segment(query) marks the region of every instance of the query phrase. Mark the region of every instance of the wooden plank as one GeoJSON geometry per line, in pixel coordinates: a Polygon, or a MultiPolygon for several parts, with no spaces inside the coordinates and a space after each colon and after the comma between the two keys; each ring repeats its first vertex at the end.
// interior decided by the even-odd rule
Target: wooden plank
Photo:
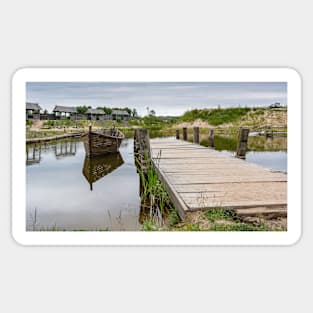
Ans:
{"type": "Polygon", "coordinates": [[[184,141],[172,139],[165,140],[153,139],[150,144],[152,158],[161,179],[164,183],[175,205],[183,216],[185,211],[196,210],[203,208],[218,207],[245,209],[259,207],[273,208],[286,211],[287,201],[287,175],[282,173],[278,173],[254,164],[241,160],[218,151],[195,144],[184,141]]]}
{"type": "Polygon", "coordinates": [[[288,180],[282,177],[277,177],[274,181],[273,177],[265,176],[261,176],[253,177],[255,176],[248,177],[250,176],[244,177],[239,177],[211,176],[190,176],[184,177],[180,176],[178,177],[168,176],[168,179],[171,184],[175,185],[180,184],[185,184],[183,185],[190,184],[197,184],[230,183],[241,183],[249,182],[253,183],[258,182],[271,182],[275,181],[280,182],[285,182],[288,180]]]}
{"type": "Polygon", "coordinates": [[[195,201],[204,202],[210,202],[215,200],[218,201],[228,201],[230,198],[233,201],[240,201],[238,202],[247,201],[261,201],[269,198],[274,201],[280,201],[280,203],[286,203],[280,199],[286,198],[286,192],[280,191],[271,192],[270,190],[254,192],[252,193],[248,193],[243,190],[242,192],[236,191],[216,191],[212,192],[190,193],[179,193],[180,197],[185,201],[197,202],[195,201]]]}
{"type": "Polygon", "coordinates": [[[280,192],[285,191],[287,194],[287,184],[284,182],[265,182],[261,182],[249,183],[245,182],[241,183],[223,183],[219,184],[215,183],[207,184],[201,184],[175,185],[175,189],[176,189],[178,193],[191,193],[195,192],[199,193],[203,192],[224,191],[236,191],[245,190],[248,192],[267,190],[275,189],[273,190],[279,190],[280,192]]]}
{"type": "Polygon", "coordinates": [[[185,202],[188,208],[188,211],[192,211],[204,209],[209,208],[214,208],[235,209],[239,209],[257,207],[266,207],[270,208],[275,207],[281,207],[282,205],[286,205],[286,202],[282,201],[276,201],[268,199],[263,199],[265,200],[255,201],[231,201],[233,200],[225,201],[227,200],[221,201],[217,200],[209,202],[191,201],[187,201],[185,202]]]}
{"type": "Polygon", "coordinates": [[[283,207],[270,208],[266,207],[257,207],[249,208],[237,209],[236,211],[238,216],[244,217],[247,216],[251,217],[252,216],[260,216],[273,218],[282,217],[287,217],[287,207],[285,206],[283,207]]]}

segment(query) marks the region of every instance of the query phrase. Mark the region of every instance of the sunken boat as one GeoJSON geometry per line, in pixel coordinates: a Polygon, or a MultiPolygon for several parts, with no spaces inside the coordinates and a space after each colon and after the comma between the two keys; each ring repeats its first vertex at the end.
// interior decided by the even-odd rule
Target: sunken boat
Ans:
{"type": "Polygon", "coordinates": [[[88,133],[84,137],[84,145],[87,158],[88,157],[103,155],[109,153],[114,153],[118,152],[120,146],[123,139],[124,139],[124,135],[121,131],[116,128],[108,129],[95,130],[93,131],[90,125],[88,133]]]}

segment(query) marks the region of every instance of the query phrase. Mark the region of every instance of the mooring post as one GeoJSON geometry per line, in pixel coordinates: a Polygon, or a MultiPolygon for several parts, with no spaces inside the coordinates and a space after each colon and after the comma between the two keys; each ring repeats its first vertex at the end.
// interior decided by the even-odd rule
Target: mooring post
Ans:
{"type": "Polygon", "coordinates": [[[183,129],[183,140],[186,141],[187,141],[187,129],[185,126],[183,129]]]}
{"type": "Polygon", "coordinates": [[[139,148],[138,137],[139,139],[139,129],[135,129],[134,134],[134,153],[136,154],[138,152],[139,148]]]}
{"type": "Polygon", "coordinates": [[[209,129],[209,135],[208,146],[212,148],[214,148],[214,129],[209,129]]]}
{"type": "Polygon", "coordinates": [[[147,129],[139,129],[135,131],[134,141],[135,139],[134,145],[135,159],[137,167],[146,175],[147,171],[151,156],[150,153],[150,143],[149,134],[147,129]]]}
{"type": "Polygon", "coordinates": [[[89,134],[92,130],[92,126],[93,125],[89,124],[89,134]]]}
{"type": "Polygon", "coordinates": [[[178,128],[176,131],[176,139],[178,139],[179,141],[180,137],[180,133],[178,128]]]}
{"type": "Polygon", "coordinates": [[[194,127],[193,130],[194,135],[193,138],[193,142],[199,144],[199,127],[194,127]]]}
{"type": "Polygon", "coordinates": [[[241,127],[239,130],[238,137],[238,141],[236,157],[238,158],[245,159],[248,146],[248,140],[249,132],[249,128],[245,127],[241,127]]]}

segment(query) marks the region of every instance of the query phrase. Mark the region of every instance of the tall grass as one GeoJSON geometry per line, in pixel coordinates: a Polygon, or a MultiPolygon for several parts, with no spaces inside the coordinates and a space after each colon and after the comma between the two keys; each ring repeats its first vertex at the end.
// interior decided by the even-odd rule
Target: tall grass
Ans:
{"type": "Polygon", "coordinates": [[[206,121],[210,124],[215,126],[227,123],[235,122],[239,120],[247,114],[252,108],[227,108],[225,109],[196,109],[185,112],[181,117],[180,120],[184,122],[191,122],[197,119],[202,119],[200,120],[206,121]]]}
{"type": "MultiPolygon", "coordinates": [[[[172,225],[179,219],[177,214],[168,194],[164,185],[158,178],[158,174],[153,163],[151,159],[146,158],[146,171],[144,171],[138,166],[138,171],[140,176],[141,184],[141,195],[142,209],[149,211],[149,216],[144,225],[145,228],[149,228],[152,224],[156,224],[160,226],[164,224],[164,217],[169,215],[170,219],[169,221],[172,225]]],[[[156,167],[160,159],[161,153],[156,160],[156,167]]]]}

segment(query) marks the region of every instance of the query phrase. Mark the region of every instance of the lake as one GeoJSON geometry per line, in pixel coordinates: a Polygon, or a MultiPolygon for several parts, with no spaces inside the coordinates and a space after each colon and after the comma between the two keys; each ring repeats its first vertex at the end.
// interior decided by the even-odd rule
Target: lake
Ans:
{"type": "MultiPolygon", "coordinates": [[[[26,156],[26,230],[33,231],[69,230],[117,231],[126,230],[131,231],[140,229],[141,225],[139,221],[140,210],[139,179],[134,162],[133,145],[133,139],[125,139],[122,143],[119,152],[102,157],[86,158],[82,140],[66,140],[40,145],[28,145],[26,156]]],[[[257,140],[253,151],[248,152],[246,161],[254,163],[274,170],[287,172],[287,152],[284,147],[287,141],[286,137],[282,144],[281,139],[253,139],[249,138],[250,150],[253,146],[253,140],[257,140]],[[260,151],[263,146],[266,151],[260,151]]],[[[216,138],[216,149],[228,154],[234,155],[232,138],[216,138]]]]}
{"type": "MultiPolygon", "coordinates": [[[[138,217],[140,209],[139,184],[139,178],[134,164],[133,151],[133,140],[127,139],[121,143],[120,153],[94,158],[92,164],[87,164],[89,159],[85,157],[83,142],[79,140],[67,140],[41,146],[40,159],[38,163],[30,162],[27,168],[27,182],[26,186],[27,196],[27,204],[26,208],[27,218],[27,230],[137,230],[139,226],[138,217]]],[[[29,154],[32,158],[34,146],[29,146],[29,154]]],[[[36,148],[37,159],[39,159],[39,147],[36,148]]]]}

